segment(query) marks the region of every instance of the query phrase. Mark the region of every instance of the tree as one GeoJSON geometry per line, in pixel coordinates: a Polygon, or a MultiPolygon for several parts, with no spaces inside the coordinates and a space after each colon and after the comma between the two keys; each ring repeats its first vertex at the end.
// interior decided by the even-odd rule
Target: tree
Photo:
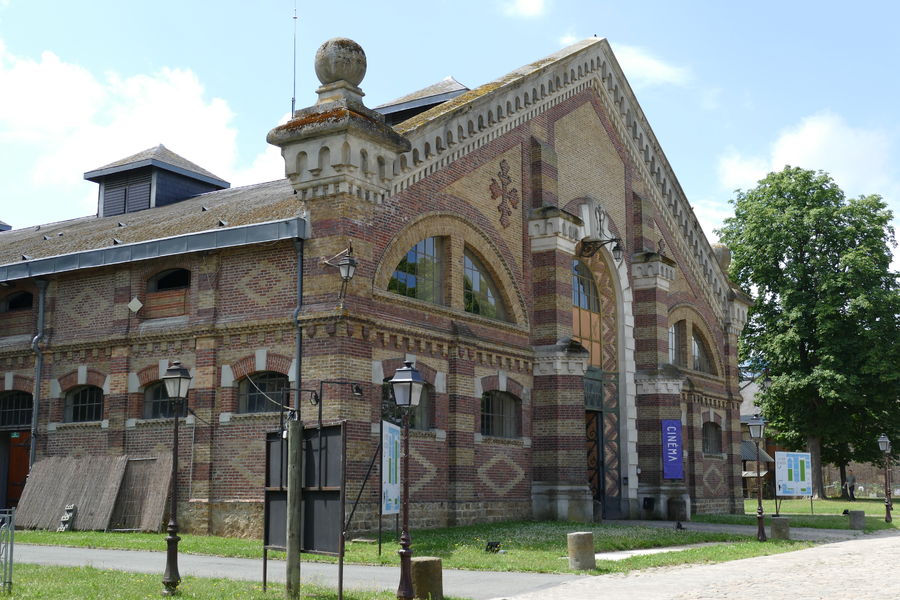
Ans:
{"type": "Polygon", "coordinates": [[[895,245],[890,212],[877,194],[849,200],[826,173],[787,167],[782,171],[770,173],[751,191],[737,191],[732,203],[736,212],[717,233],[732,252],[731,277],[756,297],[741,339],[741,358],[755,371],[767,370],[771,383],[762,394],[760,404],[777,440],[794,450],[807,447],[812,456],[814,493],[823,498],[822,460],[844,466],[851,460],[870,461],[878,456],[876,438],[883,430],[895,443],[900,441],[900,335],[898,275],[890,270],[891,248],[895,245]]]}

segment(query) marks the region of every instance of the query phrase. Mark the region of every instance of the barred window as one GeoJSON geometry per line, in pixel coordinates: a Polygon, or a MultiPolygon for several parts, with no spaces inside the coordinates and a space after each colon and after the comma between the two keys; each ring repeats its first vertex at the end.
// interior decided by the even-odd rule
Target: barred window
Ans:
{"type": "Polygon", "coordinates": [[[80,386],[66,393],[65,409],[64,422],[85,422],[102,420],[103,416],[103,390],[95,386],[80,386]]]}
{"type": "Polygon", "coordinates": [[[396,268],[388,285],[388,290],[402,295],[437,304],[444,304],[442,264],[443,260],[442,239],[437,237],[429,237],[419,242],[408,251],[396,268]]]}
{"type": "Polygon", "coordinates": [[[276,411],[289,404],[289,380],[287,376],[281,373],[265,371],[252,374],[241,380],[239,384],[239,413],[252,413],[276,411]]]}
{"type": "Polygon", "coordinates": [[[482,394],[481,407],[481,435],[511,438],[520,437],[521,433],[521,403],[519,399],[509,393],[498,391],[489,391],[482,394]]]}
{"type": "Polygon", "coordinates": [[[702,427],[702,451],[706,454],[722,454],[722,429],[716,422],[705,422],[702,427]]]}
{"type": "MultiPolygon", "coordinates": [[[[172,418],[174,414],[174,404],[169,397],[164,382],[160,381],[150,385],[145,389],[144,408],[144,418],[150,419],[163,418],[172,418]]],[[[179,408],[179,417],[185,417],[187,414],[187,401],[181,401],[179,408]]]]}
{"type": "Polygon", "coordinates": [[[464,255],[464,305],[467,312],[501,320],[507,320],[505,309],[497,287],[486,268],[480,260],[466,249],[464,255]]]}
{"type": "MultiPolygon", "coordinates": [[[[409,422],[410,428],[420,430],[428,430],[434,426],[434,409],[433,390],[430,385],[425,385],[422,390],[420,401],[419,405],[410,409],[410,417],[409,422]]],[[[392,395],[391,384],[386,381],[382,386],[382,419],[397,425],[402,425],[402,408],[396,405],[392,395]]]]}
{"type": "Polygon", "coordinates": [[[32,411],[33,403],[32,394],[26,392],[15,390],[0,393],[0,427],[25,427],[30,426],[32,419],[32,411]]]}

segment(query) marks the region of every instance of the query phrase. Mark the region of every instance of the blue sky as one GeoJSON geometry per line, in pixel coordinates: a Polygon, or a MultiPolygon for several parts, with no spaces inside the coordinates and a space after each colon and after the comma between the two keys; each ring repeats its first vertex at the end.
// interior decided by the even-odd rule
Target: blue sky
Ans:
{"type": "MultiPolygon", "coordinates": [[[[764,174],[787,164],[828,171],[849,195],[879,193],[900,214],[900,37],[896,33],[900,2],[745,2],[696,1],[454,0],[312,2],[297,0],[297,108],[315,102],[314,52],[325,39],[348,36],[364,46],[369,70],[361,85],[372,107],[450,76],[473,88],[554,52],[573,41],[595,35],[608,38],[678,178],[709,237],[731,211],[728,202],[736,188],[749,188],[764,174]]],[[[100,0],[79,3],[45,0],[0,0],[0,218],[16,228],[95,213],[96,185],[82,180],[83,172],[160,143],[238,186],[283,177],[283,165],[276,149],[266,146],[265,133],[289,115],[292,89],[292,41],[294,0],[129,2],[100,0]]]]}

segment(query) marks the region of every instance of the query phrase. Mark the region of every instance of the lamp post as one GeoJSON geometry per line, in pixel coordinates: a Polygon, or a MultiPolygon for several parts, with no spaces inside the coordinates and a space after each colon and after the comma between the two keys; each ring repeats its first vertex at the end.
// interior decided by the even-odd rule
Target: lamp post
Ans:
{"type": "Polygon", "coordinates": [[[188,370],[182,367],[180,361],[174,361],[167,370],[163,378],[168,396],[172,403],[173,425],[171,488],[171,498],[170,517],[167,528],[167,556],[165,572],[162,581],[164,585],[163,595],[170,596],[177,594],[177,587],[180,582],[180,576],[178,568],[178,543],[181,539],[178,535],[177,512],[178,430],[181,403],[186,401],[190,384],[192,378],[188,370]]]}
{"type": "Polygon", "coordinates": [[[884,455],[885,475],[885,522],[889,523],[893,521],[891,515],[892,507],[890,474],[890,461],[891,441],[883,432],[878,439],[878,444],[880,449],[884,455]]]}
{"type": "Polygon", "coordinates": [[[409,505],[409,411],[420,403],[424,382],[419,371],[414,368],[411,361],[406,361],[404,367],[396,369],[394,376],[390,381],[395,402],[403,410],[402,503],[402,529],[400,539],[401,549],[397,552],[400,556],[401,567],[400,580],[397,593],[397,599],[408,600],[412,599],[414,594],[411,575],[411,560],[412,554],[408,523],[409,505]]]}
{"type": "Polygon", "coordinates": [[[757,523],[758,527],[757,538],[759,542],[766,542],[766,537],[764,523],[764,516],[762,502],[762,480],[760,470],[760,441],[764,439],[765,421],[757,414],[748,422],[748,426],[751,438],[754,442],[756,447],[757,490],[758,507],[757,508],[757,523]]]}

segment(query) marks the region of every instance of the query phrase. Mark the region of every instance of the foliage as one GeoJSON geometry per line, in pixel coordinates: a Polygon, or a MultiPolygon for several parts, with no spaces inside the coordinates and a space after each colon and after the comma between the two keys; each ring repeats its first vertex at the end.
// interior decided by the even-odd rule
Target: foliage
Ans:
{"type": "Polygon", "coordinates": [[[767,176],[753,190],[737,192],[734,201],[735,214],[718,233],[732,252],[731,277],[756,297],[741,339],[741,358],[756,372],[766,371],[772,383],[761,393],[761,408],[777,439],[790,449],[808,448],[813,453],[814,485],[822,496],[821,461],[844,464],[852,460],[866,462],[878,459],[876,437],[883,431],[900,444],[900,411],[896,410],[900,389],[900,299],[896,273],[890,272],[891,246],[895,245],[890,212],[877,194],[849,200],[827,174],[789,167],[767,176]]]}

